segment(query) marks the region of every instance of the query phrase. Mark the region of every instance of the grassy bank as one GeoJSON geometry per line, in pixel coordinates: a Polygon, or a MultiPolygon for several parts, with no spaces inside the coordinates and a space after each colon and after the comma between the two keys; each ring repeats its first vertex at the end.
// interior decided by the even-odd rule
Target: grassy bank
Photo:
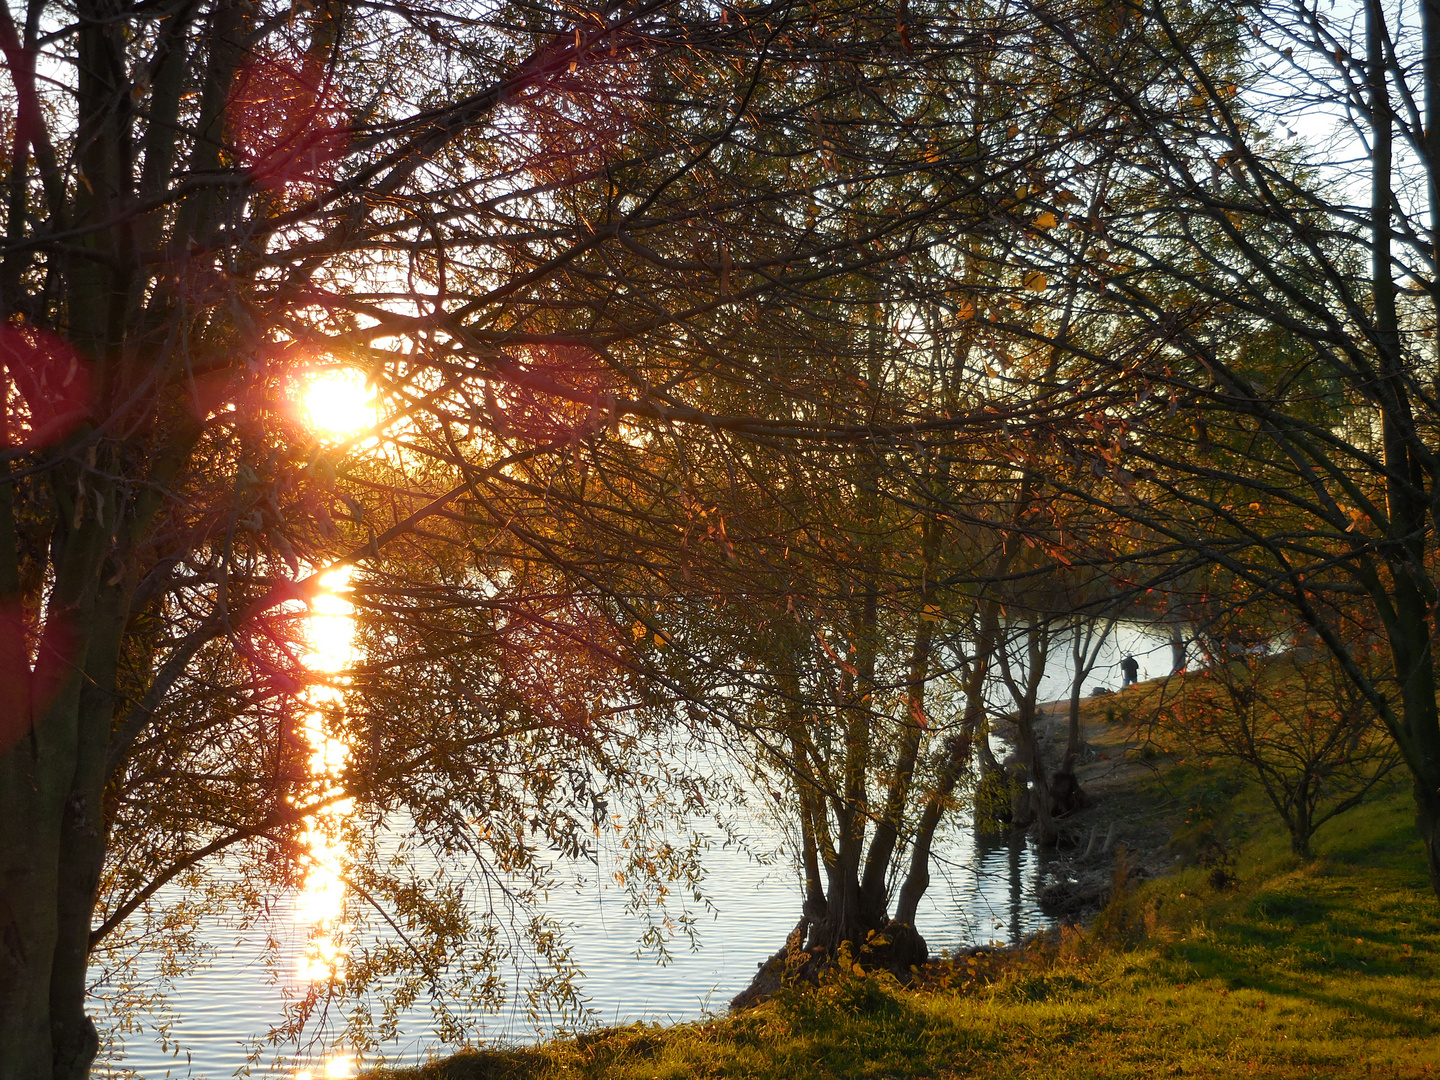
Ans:
{"type": "MultiPolygon", "coordinates": [[[[1226,1076],[1440,1076],[1440,908],[1429,890],[1405,785],[1394,784],[1317,834],[1314,861],[1304,864],[1289,853],[1288,839],[1254,789],[1211,763],[1183,762],[1179,750],[1158,757],[1143,794],[1174,809],[1176,831],[1217,830],[1229,848],[1228,881],[1202,865],[1124,887],[1090,926],[1018,953],[1001,953],[934,962],[917,988],[901,989],[889,976],[848,972],[819,987],[792,991],[744,1014],[668,1028],[631,1026],[522,1049],[464,1054],[422,1069],[382,1075],[409,1078],[551,1077],[555,1078],[810,1077],[936,1078],[1226,1076]]],[[[1141,689],[1125,702],[1133,709],[1149,692],[1141,689]]]]}

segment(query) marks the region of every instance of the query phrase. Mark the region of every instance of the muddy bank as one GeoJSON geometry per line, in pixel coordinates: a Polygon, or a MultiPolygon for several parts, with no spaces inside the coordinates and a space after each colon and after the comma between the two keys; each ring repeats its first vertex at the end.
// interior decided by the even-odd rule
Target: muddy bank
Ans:
{"type": "MultiPolygon", "coordinates": [[[[1125,877],[1132,881],[1163,874],[1182,860],[1172,846],[1172,822],[1179,807],[1158,782],[1158,755],[1147,737],[1146,717],[1134,715],[1133,707],[1160,679],[1114,693],[1086,699],[1081,709],[1082,741],[1074,775],[1083,794],[1078,806],[1055,818],[1060,837],[1055,847],[1041,850],[1042,864],[1033,888],[1044,911],[1065,921],[1081,921],[1105,905],[1116,879],[1116,859],[1123,859],[1125,877]]],[[[1043,703],[1037,710],[1035,731],[1045,760],[1052,770],[1064,759],[1068,736],[1068,701],[1043,703]]],[[[995,724],[995,734],[1013,745],[1018,740],[1013,719],[1005,718],[995,724]]]]}

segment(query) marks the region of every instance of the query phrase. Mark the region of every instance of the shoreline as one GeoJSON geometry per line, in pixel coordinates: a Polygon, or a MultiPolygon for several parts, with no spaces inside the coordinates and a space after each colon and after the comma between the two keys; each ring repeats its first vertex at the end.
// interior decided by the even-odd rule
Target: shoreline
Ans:
{"type": "MultiPolygon", "coordinates": [[[[1162,797],[1149,786],[1161,774],[1160,756],[1135,709],[1157,689],[1163,692],[1181,676],[1161,676],[1121,690],[1081,699],[1081,751],[1075,766],[1076,779],[1090,802],[1055,819],[1060,839],[1054,848],[1037,847],[1041,862],[1034,891],[1041,907],[1061,925],[1089,920],[1105,905],[1112,889],[1115,856],[1124,850],[1127,880],[1161,877],[1183,862],[1185,854],[1175,852],[1171,819],[1182,809],[1172,797],[1162,797]]],[[[1060,699],[1036,705],[1036,734],[1050,770],[1059,765],[1068,739],[1069,699],[1060,699]]],[[[1012,746],[1016,744],[1015,721],[1007,715],[996,724],[996,733],[1012,746]]],[[[996,835],[1029,830],[1029,826],[1013,826],[996,835]]]]}
{"type": "MultiPolygon", "coordinates": [[[[1061,846],[1044,868],[1054,876],[1105,878],[1108,892],[1019,948],[976,948],[931,960],[908,987],[884,971],[838,971],[815,986],[788,987],[754,1008],[689,1024],[600,1029],[538,1045],[466,1051],[419,1069],[376,1071],[375,1080],[670,1080],[709,1078],[850,1080],[1105,1080],[1159,1076],[1260,1077],[1267,1080],[1364,1074],[1417,1080],[1440,1075],[1440,912],[1430,891],[1405,784],[1393,782],[1317,837],[1315,860],[1298,860],[1257,786],[1241,775],[1168,745],[1152,718],[1161,702],[1186,689],[1183,675],[1082,702],[1085,752],[1078,773],[1095,804],[1061,818],[1061,846]],[[1111,850],[1097,855],[1090,838],[1113,828],[1111,850]]],[[[1047,747],[1065,737],[1065,702],[1051,703],[1041,732],[1047,747]]]]}

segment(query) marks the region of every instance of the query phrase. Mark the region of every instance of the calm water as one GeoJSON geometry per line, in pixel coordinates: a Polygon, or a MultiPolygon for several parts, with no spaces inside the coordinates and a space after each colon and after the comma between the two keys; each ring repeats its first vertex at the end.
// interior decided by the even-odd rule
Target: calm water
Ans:
{"type": "MultiPolygon", "coordinates": [[[[700,916],[698,951],[677,943],[666,967],[635,955],[641,926],[625,909],[624,893],[601,883],[551,892],[547,912],[570,926],[574,957],[584,974],[583,988],[599,1023],[634,1021],[674,1022],[722,1011],[796,924],[801,898],[797,876],[786,858],[763,866],[743,850],[715,845],[707,859],[707,890],[716,912],[700,916]]],[[[269,921],[243,930],[235,923],[210,927],[204,938],[215,951],[214,963],[179,979],[170,998],[168,1045],[150,1033],[128,1036],[122,1051],[106,1062],[111,1072],[157,1080],[168,1077],[221,1078],[244,1073],[256,1040],[281,1019],[283,995],[302,985],[302,969],[316,965],[309,929],[316,924],[314,889],[325,890],[322,880],[306,896],[276,898],[269,921]],[[280,940],[279,982],[265,962],[267,937],[280,940]]],[[[1035,902],[1032,885],[1040,860],[1023,837],[979,846],[967,821],[958,821],[939,840],[930,888],[916,921],[932,952],[991,942],[1011,943],[1050,924],[1035,902]]],[[[1132,652],[1140,662],[1142,679],[1167,673],[1171,662],[1165,638],[1138,625],[1119,627],[1087,685],[1119,686],[1119,658],[1132,652]]],[[[314,1047],[308,1053],[282,1047],[265,1050],[248,1075],[294,1078],[308,1071],[315,1077],[352,1075],[343,1047],[314,1047]]],[[[433,1033],[429,1009],[423,1003],[404,1017],[400,1038],[382,1048],[386,1064],[415,1063],[444,1050],[433,1033]]],[[[517,1013],[484,1017],[483,1038],[518,1041],[536,1038],[536,1031],[517,1013]]],[[[1060,649],[1042,689],[1042,699],[1056,699],[1069,692],[1060,649]]],[[[750,847],[757,851],[776,851],[781,838],[763,824],[756,824],[750,847]]],[[[595,877],[607,881],[603,865],[595,877]]],[[[360,1064],[377,1064],[373,1054],[360,1064]]]]}
{"type": "MultiPolygon", "coordinates": [[[[688,1020],[723,1009],[795,925],[802,897],[790,867],[762,867],[741,851],[716,847],[707,860],[707,886],[717,911],[700,917],[698,951],[677,942],[665,967],[635,955],[640,927],[619,890],[602,885],[551,893],[548,912],[571,926],[575,957],[584,973],[584,987],[598,1022],[688,1020]]],[[[265,961],[266,933],[294,935],[277,968],[284,974],[299,971],[305,934],[292,906],[275,906],[272,921],[245,932],[218,926],[207,937],[218,953],[212,965],[180,979],[172,998],[171,1048],[167,1051],[154,1040],[132,1037],[113,1069],[131,1069],[150,1080],[166,1077],[229,1077],[248,1064],[247,1044],[280,1020],[282,987],[274,984],[265,961]]],[[[1023,838],[979,848],[967,829],[953,831],[939,848],[933,883],[919,914],[918,923],[933,952],[989,941],[1012,942],[1049,924],[1029,889],[1038,862],[1034,850],[1023,838]]],[[[415,1063],[439,1047],[430,1029],[428,1008],[409,1013],[401,1038],[383,1049],[388,1062],[415,1063]]],[[[321,1076],[329,1055],[297,1053],[266,1052],[251,1075],[292,1077],[304,1069],[321,1076]]],[[[526,1041],[536,1034],[521,1016],[502,1015],[484,1018],[486,1038],[526,1041]]]]}

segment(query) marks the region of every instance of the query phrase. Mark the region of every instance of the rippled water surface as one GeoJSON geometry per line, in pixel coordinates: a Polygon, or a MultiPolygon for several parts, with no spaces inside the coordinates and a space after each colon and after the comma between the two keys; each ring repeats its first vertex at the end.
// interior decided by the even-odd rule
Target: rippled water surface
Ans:
{"type": "MultiPolygon", "coordinates": [[[[585,989],[598,1022],[686,1020],[723,1009],[795,925],[802,896],[790,867],[764,867],[740,851],[716,847],[708,860],[707,889],[717,910],[700,916],[698,950],[677,942],[665,967],[635,955],[640,927],[617,889],[602,886],[551,892],[548,911],[569,925],[585,989]]],[[[218,954],[213,965],[181,978],[173,997],[172,1047],[167,1051],[154,1041],[132,1037],[115,1066],[136,1071],[150,1080],[166,1077],[227,1077],[248,1065],[247,1044],[280,1020],[282,991],[265,962],[265,936],[293,925],[294,939],[277,959],[282,978],[298,968],[304,936],[291,908],[279,906],[268,925],[241,932],[222,925],[208,935],[218,954]]],[[[1037,857],[1023,839],[977,849],[967,829],[941,845],[933,882],[917,921],[933,951],[992,941],[1010,942],[1047,924],[1030,891],[1037,857]]],[[[439,1049],[430,1028],[427,1008],[409,1013],[401,1038],[383,1049],[388,1062],[424,1061],[427,1050],[439,1049]]],[[[265,1051],[252,1075],[292,1076],[304,1069],[322,1075],[327,1053],[296,1054],[292,1050],[272,1069],[276,1051],[265,1051]]],[[[533,1028],[519,1015],[486,1017],[485,1036],[520,1041],[536,1037],[533,1028]]]]}
{"type": "MultiPolygon", "coordinates": [[[[678,941],[666,967],[636,955],[640,924],[626,911],[622,892],[602,884],[552,891],[546,904],[549,915],[569,925],[574,956],[584,974],[583,988],[599,1023],[685,1020],[723,1009],[796,924],[801,898],[795,871],[786,859],[762,866],[745,851],[716,844],[708,855],[706,888],[716,911],[699,916],[699,950],[691,951],[678,941]]],[[[212,965],[181,977],[171,995],[168,1046],[152,1035],[133,1035],[107,1065],[152,1080],[168,1077],[221,1078],[245,1073],[255,1041],[281,1019],[283,994],[299,984],[312,917],[303,899],[279,898],[266,922],[241,929],[238,922],[211,926],[205,936],[217,955],[212,965]],[[274,973],[265,962],[268,935],[281,945],[274,973]]],[[[931,885],[916,921],[932,952],[977,944],[1015,941],[1049,923],[1035,902],[1032,885],[1040,860],[1023,838],[980,845],[964,821],[955,823],[937,845],[931,885]]],[[[344,1047],[311,1047],[307,1053],[284,1046],[264,1051],[248,1075],[294,1078],[299,1076],[352,1075],[344,1047]]],[[[1095,673],[1093,683],[1117,685],[1119,657],[1132,651],[1141,662],[1143,678],[1169,671],[1168,645],[1139,626],[1122,628],[1095,673]]],[[[424,1003],[404,1016],[400,1038],[382,1048],[387,1063],[414,1063],[446,1050],[437,1041],[424,1003]]],[[[515,1012],[484,1018],[485,1038],[521,1041],[537,1037],[534,1028],[515,1012]]],[[[1042,695],[1054,699],[1064,694],[1067,675],[1058,669],[1042,687],[1042,695]]],[[[775,851],[779,837],[757,824],[753,850],[775,851]]]]}

